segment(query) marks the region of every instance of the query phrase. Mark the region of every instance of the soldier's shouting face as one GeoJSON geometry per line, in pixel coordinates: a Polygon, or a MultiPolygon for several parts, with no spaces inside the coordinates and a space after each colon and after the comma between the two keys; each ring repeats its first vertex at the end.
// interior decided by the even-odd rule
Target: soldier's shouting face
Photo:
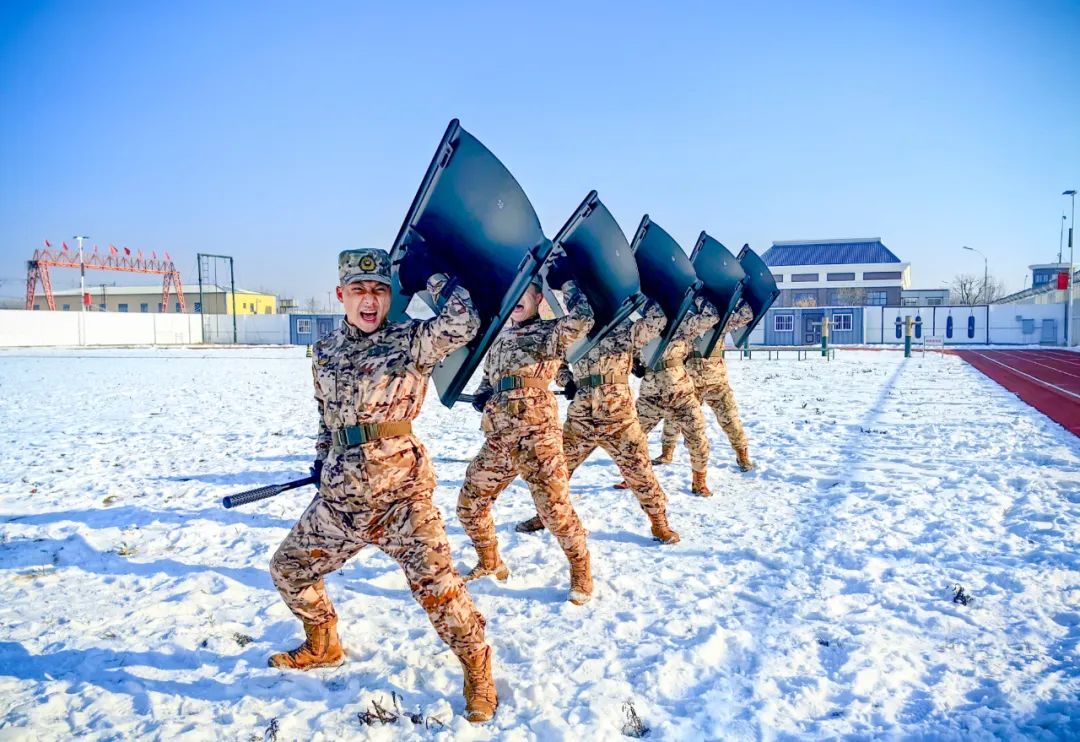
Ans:
{"type": "Polygon", "coordinates": [[[542,294],[535,286],[530,284],[515,306],[511,314],[511,320],[515,323],[519,324],[529,320],[537,315],[542,294]]]}
{"type": "Polygon", "coordinates": [[[337,297],[344,305],[346,317],[350,323],[366,334],[373,332],[381,326],[387,315],[391,305],[391,289],[389,285],[378,281],[364,280],[337,287],[337,297]]]}

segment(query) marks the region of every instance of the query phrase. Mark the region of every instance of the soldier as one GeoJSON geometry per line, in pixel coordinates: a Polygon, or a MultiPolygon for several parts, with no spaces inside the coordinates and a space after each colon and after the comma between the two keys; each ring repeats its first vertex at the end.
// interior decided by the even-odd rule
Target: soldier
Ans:
{"type": "MultiPolygon", "coordinates": [[[[315,393],[320,415],[314,471],[321,473],[319,492],[275,553],[270,566],[271,576],[289,608],[303,623],[307,640],[296,649],[269,657],[270,666],[303,670],[340,664],[345,656],[336,631],[337,615],[324,587],[323,576],[339,568],[368,543],[379,548],[402,566],[415,599],[425,610],[439,635],[463,664],[466,717],[474,723],[491,719],[498,703],[491,672],[491,648],[484,641],[485,620],[477,610],[453,565],[444,523],[432,500],[435,478],[428,452],[411,431],[411,421],[419,414],[433,366],[477,333],[480,318],[464,288],[454,287],[440,313],[431,320],[386,321],[391,302],[391,271],[389,255],[381,249],[346,250],[339,255],[338,299],[344,302],[346,318],[339,329],[316,344],[313,359],[315,393]]],[[[405,293],[413,293],[425,285],[425,254],[414,246],[399,266],[399,279],[405,293]]],[[[447,278],[439,273],[426,279],[426,286],[436,298],[447,286],[447,278]]]]}
{"type": "Polygon", "coordinates": [[[550,287],[561,287],[568,304],[568,313],[559,319],[539,319],[540,285],[529,285],[511,315],[511,322],[493,342],[486,357],[483,380],[475,396],[474,407],[483,412],[481,427],[486,437],[483,447],[468,467],[456,511],[478,554],[478,565],[465,576],[466,581],[489,575],[505,581],[510,572],[500,557],[491,509],[497,497],[519,473],[528,485],[543,523],[553,534],[569,560],[571,571],[569,601],[580,606],[592,597],[592,581],[586,533],[568,497],[568,477],[557,404],[549,386],[568,348],[590,330],[594,318],[588,302],[572,282],[568,262],[564,257],[551,264],[547,277],[550,287]]]}
{"type": "MultiPolygon", "coordinates": [[[[641,320],[634,321],[628,318],[607,335],[573,366],[573,375],[564,362],[555,381],[563,386],[572,400],[563,429],[563,444],[569,476],[599,445],[612,457],[650,521],[653,536],[662,543],[671,544],[679,542],[679,535],[668,526],[666,510],[667,498],[652,472],[646,439],[638,420],[628,379],[635,353],[651,340],[659,336],[665,324],[664,313],[654,304],[650,304],[641,320]]],[[[535,532],[545,528],[542,519],[537,515],[515,526],[518,532],[535,532]]]]}
{"type": "MultiPolygon", "coordinates": [[[[748,441],[741,422],[733,393],[728,378],[723,353],[723,338],[710,357],[704,357],[696,350],[690,354],[685,364],[687,372],[694,383],[699,402],[710,406],[736,454],[738,467],[744,472],[752,470],[754,466],[748,454],[748,441]]],[[[662,435],[662,454],[652,462],[659,465],[671,463],[680,432],[665,418],[662,435]]],[[[752,312],[747,304],[743,303],[738,311],[733,314],[724,328],[724,336],[749,324],[753,317],[752,312]]]]}
{"type": "MultiPolygon", "coordinates": [[[[675,336],[665,349],[659,370],[645,369],[637,403],[637,413],[645,436],[662,419],[668,419],[684,434],[690,454],[692,469],[692,493],[704,497],[712,496],[706,482],[709,452],[704,419],[693,385],[684,367],[684,360],[690,351],[691,343],[717,321],[719,315],[714,306],[702,297],[697,300],[697,312],[684,318],[675,336]]],[[[630,485],[624,480],[615,487],[625,489],[630,485]]]]}

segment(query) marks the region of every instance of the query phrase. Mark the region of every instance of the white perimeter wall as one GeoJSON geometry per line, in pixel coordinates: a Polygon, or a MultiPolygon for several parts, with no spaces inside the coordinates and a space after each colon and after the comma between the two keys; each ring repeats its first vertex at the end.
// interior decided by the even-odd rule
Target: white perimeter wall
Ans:
{"type": "Polygon", "coordinates": [[[1042,337],[1042,320],[1047,319],[1055,320],[1057,344],[1064,345],[1064,324],[1065,310],[1063,304],[1004,304],[992,305],[937,307],[884,307],[864,307],[864,342],[869,344],[882,343],[882,320],[884,320],[884,344],[903,344],[903,330],[898,340],[895,335],[895,319],[900,318],[921,316],[923,322],[922,337],[937,336],[945,338],[947,316],[952,315],[954,324],[953,337],[945,339],[946,345],[1016,344],[1040,344],[1042,337]],[[967,338],[968,316],[975,317],[974,338],[967,338]],[[1028,335],[1023,332],[1023,319],[1034,320],[1034,331],[1028,335]]]}
{"type": "Polygon", "coordinates": [[[204,342],[198,314],[137,314],[104,312],[0,310],[0,347],[48,346],[139,345],[198,344],[204,342]]]}
{"type": "MultiPolygon", "coordinates": [[[[290,343],[289,322],[289,315],[250,315],[236,314],[236,342],[240,344],[286,344],[290,343]]],[[[203,315],[203,336],[206,343],[221,344],[230,344],[234,342],[233,323],[234,315],[203,315]]]]}

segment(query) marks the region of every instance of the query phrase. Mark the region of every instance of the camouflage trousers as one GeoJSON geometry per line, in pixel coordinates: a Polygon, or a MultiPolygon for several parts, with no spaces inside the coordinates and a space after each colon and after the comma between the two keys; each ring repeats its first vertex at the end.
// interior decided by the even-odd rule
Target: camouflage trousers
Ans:
{"type": "MultiPolygon", "coordinates": [[[[511,421],[503,420],[496,431],[488,432],[484,445],[468,467],[457,505],[457,514],[465,530],[478,550],[498,544],[491,508],[499,495],[519,474],[527,484],[542,522],[555,538],[571,563],[576,563],[588,554],[585,530],[569,499],[568,475],[561,431],[556,423],[542,426],[514,425],[511,421]]],[[[502,416],[499,411],[492,416],[502,416]]]]}
{"type": "Polygon", "coordinates": [[[484,647],[484,618],[476,609],[460,577],[454,569],[444,523],[428,492],[426,496],[409,497],[372,505],[369,509],[353,512],[337,510],[316,496],[273,556],[270,567],[272,579],[291,611],[304,622],[320,624],[337,616],[324,587],[323,576],[340,568],[367,544],[374,545],[396,561],[404,571],[413,596],[426,612],[440,638],[460,657],[472,655],[484,647]]]}
{"type": "Polygon", "coordinates": [[[690,393],[673,395],[658,394],[653,395],[643,392],[637,400],[637,413],[643,433],[646,437],[655,425],[661,420],[671,424],[675,430],[681,432],[686,441],[693,471],[707,471],[709,458],[709,443],[707,438],[705,421],[700,404],[695,395],[690,393]]]}
{"type": "Polygon", "coordinates": [[[576,468],[599,446],[610,455],[644,511],[650,517],[666,514],[667,497],[654,476],[646,439],[632,407],[627,407],[625,416],[620,419],[596,420],[587,409],[579,413],[572,402],[563,431],[563,438],[566,463],[571,476],[576,468]]]}
{"type": "MultiPolygon", "coordinates": [[[[733,391],[727,378],[726,365],[720,364],[711,371],[709,383],[696,387],[697,395],[701,403],[711,408],[734,450],[748,447],[748,441],[739,414],[733,391]]],[[[663,426],[662,440],[664,448],[674,448],[679,438],[679,430],[666,419],[663,426]]]]}

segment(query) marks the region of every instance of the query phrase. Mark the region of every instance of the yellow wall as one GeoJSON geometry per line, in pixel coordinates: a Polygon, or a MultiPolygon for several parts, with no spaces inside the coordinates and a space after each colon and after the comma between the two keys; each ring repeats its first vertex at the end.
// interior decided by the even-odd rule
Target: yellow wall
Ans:
{"type": "MultiPolygon", "coordinates": [[[[276,296],[268,294],[250,293],[237,292],[235,296],[235,304],[229,313],[250,314],[272,314],[276,313],[276,296]]],[[[228,303],[232,304],[232,298],[230,294],[228,303]]]]}

